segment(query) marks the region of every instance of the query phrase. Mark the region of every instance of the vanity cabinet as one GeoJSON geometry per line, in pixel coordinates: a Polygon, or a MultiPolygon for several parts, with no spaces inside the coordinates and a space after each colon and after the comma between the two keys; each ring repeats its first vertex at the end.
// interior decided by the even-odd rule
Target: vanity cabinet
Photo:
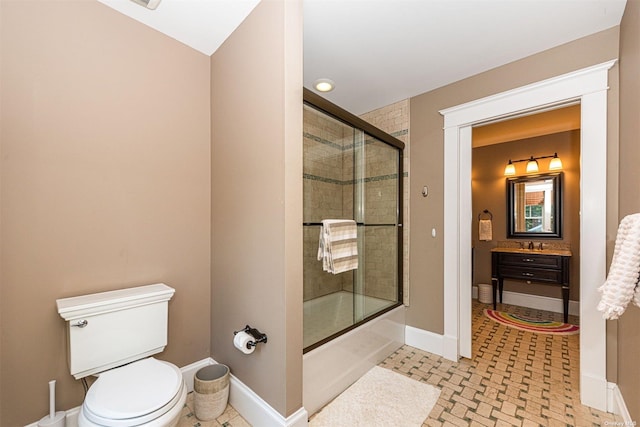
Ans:
{"type": "Polygon", "coordinates": [[[496,309],[497,298],[498,294],[502,304],[503,285],[504,279],[517,280],[551,285],[560,287],[562,292],[564,321],[566,324],[568,319],[568,305],[570,285],[570,251],[532,251],[514,250],[507,248],[493,248],[492,253],[492,276],[493,298],[493,308],[496,309]]]}

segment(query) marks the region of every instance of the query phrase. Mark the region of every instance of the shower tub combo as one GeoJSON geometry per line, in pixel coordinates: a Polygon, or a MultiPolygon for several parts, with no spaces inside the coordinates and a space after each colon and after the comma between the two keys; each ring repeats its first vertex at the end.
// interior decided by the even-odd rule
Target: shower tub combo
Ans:
{"type": "Polygon", "coordinates": [[[303,403],[309,413],[315,412],[404,343],[404,309],[402,303],[402,158],[404,143],[329,102],[305,88],[304,93],[304,174],[303,178],[304,194],[303,233],[304,239],[304,346],[303,403]],[[357,226],[358,269],[337,274],[326,273],[317,257],[321,224],[324,219],[353,219],[357,226]]]}

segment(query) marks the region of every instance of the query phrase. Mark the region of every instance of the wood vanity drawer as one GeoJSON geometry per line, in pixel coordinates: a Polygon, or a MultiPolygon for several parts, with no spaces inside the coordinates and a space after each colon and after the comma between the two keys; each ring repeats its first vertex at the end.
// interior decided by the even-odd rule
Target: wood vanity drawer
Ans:
{"type": "Polygon", "coordinates": [[[524,253],[526,254],[516,253],[500,253],[499,256],[500,257],[499,264],[506,264],[522,266],[527,266],[547,268],[555,268],[560,269],[562,266],[562,258],[558,256],[554,256],[534,254],[524,253]]]}
{"type": "Polygon", "coordinates": [[[562,283],[563,275],[561,270],[529,268],[517,266],[500,265],[498,275],[504,278],[507,278],[539,282],[562,283]]]}

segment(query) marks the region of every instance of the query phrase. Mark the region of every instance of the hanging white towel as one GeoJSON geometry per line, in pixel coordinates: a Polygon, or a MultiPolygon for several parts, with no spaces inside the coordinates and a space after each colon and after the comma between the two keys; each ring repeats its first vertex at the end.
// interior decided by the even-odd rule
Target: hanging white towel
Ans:
{"type": "Polygon", "coordinates": [[[479,240],[484,241],[491,241],[492,239],[492,221],[489,219],[483,219],[479,220],[479,240]]]}
{"type": "Polygon", "coordinates": [[[328,219],[322,221],[322,225],[320,230],[318,254],[317,259],[323,261],[323,270],[335,274],[357,269],[358,265],[357,236],[357,226],[355,221],[342,219],[328,219]]]}
{"type": "Polygon", "coordinates": [[[632,214],[623,218],[618,228],[612,261],[606,281],[599,289],[602,294],[601,300],[598,305],[597,309],[603,312],[604,319],[617,319],[625,310],[629,302],[634,299],[634,304],[640,306],[640,296],[638,292],[637,285],[640,274],[640,214],[632,214]]]}

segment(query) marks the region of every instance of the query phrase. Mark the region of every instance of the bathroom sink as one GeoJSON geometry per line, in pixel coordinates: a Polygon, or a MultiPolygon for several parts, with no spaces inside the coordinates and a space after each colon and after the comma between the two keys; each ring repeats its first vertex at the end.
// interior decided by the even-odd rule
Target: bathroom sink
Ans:
{"type": "Polygon", "coordinates": [[[519,248],[507,247],[497,247],[492,249],[491,248],[491,252],[501,252],[514,253],[533,254],[550,255],[569,256],[573,256],[570,250],[554,248],[536,249],[519,248]]]}

